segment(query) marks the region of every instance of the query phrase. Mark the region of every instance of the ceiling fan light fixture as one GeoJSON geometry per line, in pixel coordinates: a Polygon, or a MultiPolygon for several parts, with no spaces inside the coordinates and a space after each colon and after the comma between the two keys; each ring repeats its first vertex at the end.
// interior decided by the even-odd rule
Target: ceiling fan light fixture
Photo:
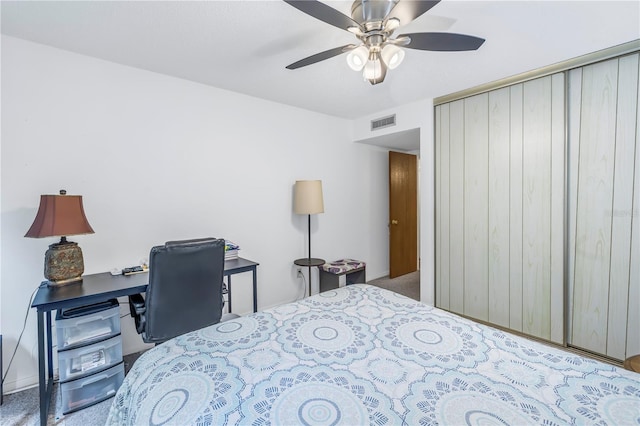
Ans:
{"type": "Polygon", "coordinates": [[[387,71],[387,67],[380,57],[380,52],[373,52],[369,55],[369,59],[364,67],[363,74],[363,78],[373,85],[380,83],[384,80],[387,71]]]}
{"type": "Polygon", "coordinates": [[[396,29],[400,26],[400,20],[396,18],[392,18],[388,19],[385,25],[385,31],[390,32],[394,31],[396,29]]]}
{"type": "Polygon", "coordinates": [[[356,71],[361,71],[365,66],[369,53],[368,49],[362,45],[355,49],[351,50],[347,56],[347,62],[350,68],[356,71]]]}
{"type": "Polygon", "coordinates": [[[485,39],[463,34],[440,32],[421,32],[401,34],[395,38],[391,37],[397,28],[408,24],[438,4],[440,0],[352,0],[351,18],[320,0],[283,0],[305,14],[338,28],[352,33],[358,40],[357,44],[349,44],[331,49],[315,54],[286,66],[287,69],[295,69],[309,65],[346,53],[348,66],[354,70],[362,73],[364,79],[373,85],[383,82],[389,69],[396,69],[403,61],[405,54],[404,48],[415,50],[443,52],[472,51],[476,50],[484,43],[485,39]]]}
{"type": "Polygon", "coordinates": [[[388,44],[383,47],[381,54],[382,59],[389,69],[394,69],[399,66],[402,62],[404,58],[405,54],[404,50],[397,46],[393,44],[388,44]]]}

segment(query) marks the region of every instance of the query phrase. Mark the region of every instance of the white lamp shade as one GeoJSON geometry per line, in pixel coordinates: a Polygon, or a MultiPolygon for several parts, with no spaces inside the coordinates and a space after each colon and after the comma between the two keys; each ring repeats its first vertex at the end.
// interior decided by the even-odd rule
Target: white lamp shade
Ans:
{"type": "Polygon", "coordinates": [[[296,181],[294,188],[294,213],[299,214],[316,214],[324,212],[324,208],[322,188],[322,184],[321,180],[302,180],[300,181],[296,181]]]}
{"type": "Polygon", "coordinates": [[[368,49],[364,46],[360,46],[350,51],[347,56],[347,62],[350,68],[356,71],[360,71],[365,65],[367,61],[368,55],[368,49]]]}
{"type": "Polygon", "coordinates": [[[392,44],[388,44],[382,49],[381,54],[382,59],[389,69],[395,69],[403,61],[405,54],[404,50],[397,46],[392,44]]]}

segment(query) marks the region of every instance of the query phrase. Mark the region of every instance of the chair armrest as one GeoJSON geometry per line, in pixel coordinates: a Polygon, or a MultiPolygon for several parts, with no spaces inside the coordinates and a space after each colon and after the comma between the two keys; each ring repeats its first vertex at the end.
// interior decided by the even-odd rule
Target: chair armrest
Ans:
{"type": "Polygon", "coordinates": [[[145,301],[142,294],[134,294],[129,296],[129,303],[130,313],[132,317],[135,321],[136,329],[139,334],[143,332],[145,328],[145,316],[146,308],[145,301]]]}
{"type": "Polygon", "coordinates": [[[143,314],[146,310],[145,302],[142,294],[134,294],[129,296],[129,305],[132,316],[137,316],[143,314]]]}

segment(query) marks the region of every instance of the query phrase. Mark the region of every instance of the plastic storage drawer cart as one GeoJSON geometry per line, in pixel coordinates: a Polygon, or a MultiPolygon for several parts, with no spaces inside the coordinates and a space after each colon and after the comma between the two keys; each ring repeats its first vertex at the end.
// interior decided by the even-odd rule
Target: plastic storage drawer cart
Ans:
{"type": "Polygon", "coordinates": [[[115,298],[110,301],[66,310],[59,310],[56,317],[56,325],[58,349],[58,362],[63,415],[97,403],[115,395],[124,378],[124,365],[122,361],[122,347],[120,331],[119,304],[115,298]]]}
{"type": "Polygon", "coordinates": [[[114,396],[122,383],[124,379],[124,365],[121,363],[111,368],[73,381],[60,384],[62,404],[62,413],[66,414],[92,405],[114,396]]]}

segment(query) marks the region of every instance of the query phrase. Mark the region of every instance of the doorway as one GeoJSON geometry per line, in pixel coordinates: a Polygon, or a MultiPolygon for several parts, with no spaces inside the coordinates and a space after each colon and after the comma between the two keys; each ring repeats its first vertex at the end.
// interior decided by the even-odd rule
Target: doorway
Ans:
{"type": "MultiPolygon", "coordinates": [[[[414,129],[405,130],[356,141],[356,142],[377,147],[384,151],[388,161],[389,152],[411,153],[418,159],[420,152],[420,128],[412,128],[414,129]]],[[[398,280],[403,281],[399,285],[416,286],[419,299],[420,291],[420,272],[413,274],[408,274],[392,280],[389,276],[379,278],[380,280],[385,279],[391,287],[397,287],[398,280]],[[404,281],[412,281],[408,284],[404,281]]],[[[416,236],[415,240],[416,244],[416,255],[418,259],[414,264],[413,272],[419,268],[419,259],[420,247],[418,237],[416,236]]],[[[387,226],[387,231],[390,232],[390,224],[391,217],[388,217],[386,224],[381,222],[381,226],[387,226]]],[[[381,204],[380,207],[390,212],[389,200],[387,200],[387,205],[381,204]]],[[[417,210],[420,209],[420,201],[418,193],[416,195],[417,210]]],[[[417,235],[420,235],[420,224],[416,220],[417,235]]],[[[416,177],[416,187],[419,185],[416,177]]],[[[391,259],[386,259],[389,264],[391,259]]],[[[387,176],[387,182],[389,182],[389,176],[387,176]]],[[[391,252],[388,249],[387,253],[391,252]]]]}

